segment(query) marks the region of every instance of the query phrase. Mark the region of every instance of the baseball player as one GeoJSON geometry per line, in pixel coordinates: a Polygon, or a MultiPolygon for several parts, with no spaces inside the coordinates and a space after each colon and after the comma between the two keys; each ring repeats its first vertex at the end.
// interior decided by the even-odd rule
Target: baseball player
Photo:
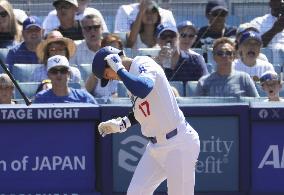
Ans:
{"type": "Polygon", "coordinates": [[[121,51],[109,46],[101,49],[95,55],[92,66],[93,73],[105,83],[112,79],[121,80],[125,85],[129,92],[133,105],[133,111],[127,116],[109,120],[99,124],[98,129],[102,136],[113,133],[120,133],[124,132],[133,124],[140,122],[142,134],[148,138],[149,142],[143,155],[136,169],[126,195],[151,195],[160,184],[167,178],[168,195],[193,195],[195,182],[195,167],[200,149],[200,143],[198,134],[186,121],[184,116],[178,106],[170,85],[166,77],[162,68],[153,60],[149,57],[145,56],[138,56],[133,59],[124,56],[123,51],[121,51]]]}

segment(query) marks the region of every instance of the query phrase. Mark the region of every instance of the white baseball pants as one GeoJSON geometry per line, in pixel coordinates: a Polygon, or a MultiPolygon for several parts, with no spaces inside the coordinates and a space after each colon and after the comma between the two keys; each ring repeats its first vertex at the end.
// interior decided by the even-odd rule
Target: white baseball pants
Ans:
{"type": "Polygon", "coordinates": [[[154,144],[150,143],[147,145],[146,150],[141,159],[136,169],[127,192],[127,195],[152,195],[156,188],[167,178],[168,195],[194,195],[195,175],[195,167],[200,150],[200,143],[198,134],[189,124],[185,124],[180,128],[178,128],[178,134],[170,139],[162,143],[158,143],[154,144]]]}

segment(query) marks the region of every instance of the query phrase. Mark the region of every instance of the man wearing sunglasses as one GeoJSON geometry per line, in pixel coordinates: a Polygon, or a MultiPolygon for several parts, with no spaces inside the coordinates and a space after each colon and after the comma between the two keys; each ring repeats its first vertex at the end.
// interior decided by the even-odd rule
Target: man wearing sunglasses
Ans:
{"type": "MultiPolygon", "coordinates": [[[[101,19],[102,23],[102,27],[104,32],[108,32],[108,29],[104,19],[100,11],[92,7],[89,7],[90,0],[78,0],[78,8],[76,11],[75,20],[79,20],[79,21],[86,15],[92,14],[96,15],[101,19]]],[[[60,24],[59,18],[58,18],[56,9],[50,12],[44,20],[43,23],[43,28],[45,32],[45,36],[46,35],[53,30],[57,28],[60,24]]],[[[62,0],[67,2],[69,0],[62,0]]],[[[71,0],[69,2],[73,2],[75,1],[71,0]]]]}
{"type": "Polygon", "coordinates": [[[198,32],[198,35],[197,40],[193,47],[195,47],[199,48],[203,45],[202,40],[204,40],[207,38],[216,39],[222,37],[231,37],[236,35],[236,28],[234,27],[230,27],[225,24],[227,16],[228,16],[228,8],[225,1],[223,0],[209,0],[206,6],[206,11],[205,13],[208,20],[209,25],[200,28],[198,32]]]}
{"type": "Polygon", "coordinates": [[[179,42],[179,36],[177,28],[170,23],[162,23],[157,27],[156,34],[158,43],[161,48],[157,58],[157,63],[163,67],[165,72],[168,79],[174,81],[196,81],[202,76],[208,74],[208,71],[203,57],[195,52],[191,50],[192,51],[185,51],[180,49],[179,42]]]}
{"type": "Polygon", "coordinates": [[[52,85],[51,89],[44,90],[38,93],[35,98],[34,103],[75,103],[73,102],[82,103],[91,103],[96,104],[96,102],[92,95],[88,93],[85,89],[74,89],[70,87],[68,87],[68,81],[70,77],[70,66],[68,61],[66,57],[64,56],[59,55],[55,55],[55,56],[50,57],[47,62],[47,67],[48,77],[51,81],[52,85]]]}
{"type": "Polygon", "coordinates": [[[80,22],[84,38],[84,40],[77,41],[75,42],[76,46],[76,51],[75,55],[71,58],[70,63],[78,65],[83,64],[91,64],[93,60],[95,53],[100,49],[101,45],[101,41],[103,34],[102,22],[100,18],[94,14],[90,14],[85,16],[84,17],[80,22]]]}
{"type": "Polygon", "coordinates": [[[228,97],[232,96],[235,97],[245,96],[250,97],[257,97],[259,96],[253,81],[247,73],[233,70],[232,65],[233,61],[235,57],[235,46],[233,42],[229,39],[225,37],[216,40],[213,45],[213,57],[217,65],[216,71],[199,79],[196,90],[196,96],[205,96],[228,97]]]}

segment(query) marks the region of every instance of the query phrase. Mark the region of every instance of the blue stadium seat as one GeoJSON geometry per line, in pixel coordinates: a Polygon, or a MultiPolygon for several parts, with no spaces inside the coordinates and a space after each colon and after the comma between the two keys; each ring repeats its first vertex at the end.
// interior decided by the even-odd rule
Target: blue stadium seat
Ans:
{"type": "Polygon", "coordinates": [[[261,48],[261,51],[260,52],[264,54],[267,58],[269,62],[273,64],[273,50],[270,48],[266,48],[268,47],[264,48],[261,48]]]}
{"type": "Polygon", "coordinates": [[[276,65],[273,65],[275,72],[279,75],[280,75],[282,67],[278,64],[274,64],[276,65]]]}
{"type": "Polygon", "coordinates": [[[77,66],[76,66],[79,70],[81,74],[81,77],[83,81],[86,81],[88,77],[92,72],[92,65],[90,64],[81,64],[77,66]]]}
{"type": "MultiPolygon", "coordinates": [[[[20,82],[18,83],[21,89],[28,98],[33,98],[35,95],[37,89],[40,83],[41,82],[20,82]]],[[[20,93],[16,88],[15,90],[15,94],[14,98],[17,99],[23,99],[20,93]]]]}
{"type": "Polygon", "coordinates": [[[108,102],[108,103],[113,104],[132,104],[131,100],[129,99],[131,98],[110,98],[108,102]]]}
{"type": "Polygon", "coordinates": [[[32,82],[33,76],[35,69],[36,69],[41,66],[45,66],[42,64],[14,64],[13,70],[12,73],[15,79],[16,80],[20,82],[32,82]]]}
{"type": "Polygon", "coordinates": [[[198,97],[181,97],[177,98],[177,102],[180,104],[204,104],[221,103],[236,103],[240,101],[239,98],[235,97],[214,97],[204,96],[200,96],[198,97]]]}
{"type": "Polygon", "coordinates": [[[1,59],[3,63],[5,63],[7,54],[8,54],[9,49],[5,48],[0,48],[0,59],[1,59]]]}
{"type": "Polygon", "coordinates": [[[177,89],[178,92],[180,96],[184,96],[185,92],[184,87],[184,85],[182,81],[170,81],[170,85],[176,89],[177,89]]]}
{"type": "Polygon", "coordinates": [[[160,48],[139,48],[138,51],[137,55],[144,56],[157,57],[160,51],[160,48]]]}
{"type": "Polygon", "coordinates": [[[117,91],[118,97],[128,97],[127,92],[127,90],[124,84],[122,84],[124,83],[120,81],[119,83],[118,81],[117,87],[117,91]]]}
{"type": "Polygon", "coordinates": [[[188,81],[185,86],[185,95],[186,97],[190,97],[195,96],[196,92],[196,88],[198,83],[198,81],[188,81]]]}

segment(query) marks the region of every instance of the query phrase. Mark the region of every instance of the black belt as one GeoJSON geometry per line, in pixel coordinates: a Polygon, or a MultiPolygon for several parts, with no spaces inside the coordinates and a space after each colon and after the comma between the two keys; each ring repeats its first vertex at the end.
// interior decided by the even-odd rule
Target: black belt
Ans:
{"type": "MultiPolygon", "coordinates": [[[[177,129],[175,129],[166,134],[166,139],[169,139],[177,135],[177,129]]],[[[157,142],[157,141],[156,137],[148,137],[149,140],[154,144],[158,143],[157,142]]]]}

